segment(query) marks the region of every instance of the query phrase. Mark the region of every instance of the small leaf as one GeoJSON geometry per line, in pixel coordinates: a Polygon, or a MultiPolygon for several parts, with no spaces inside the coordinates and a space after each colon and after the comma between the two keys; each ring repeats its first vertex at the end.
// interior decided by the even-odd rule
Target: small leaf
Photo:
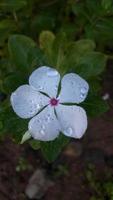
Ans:
{"type": "Polygon", "coordinates": [[[55,39],[55,35],[50,31],[42,31],[39,37],[40,48],[46,50],[52,47],[54,39],[55,39]]]}
{"type": "Polygon", "coordinates": [[[29,141],[30,146],[35,150],[38,150],[40,147],[40,141],[32,139],[32,140],[29,141]]]}
{"type": "Polygon", "coordinates": [[[26,131],[22,138],[20,145],[21,144],[22,144],[31,138],[31,135],[29,131],[26,131]]]}
{"type": "Polygon", "coordinates": [[[53,43],[55,39],[55,35],[50,31],[42,31],[39,37],[40,48],[44,51],[47,56],[48,60],[51,62],[52,53],[52,49],[53,43]]]}
{"type": "Polygon", "coordinates": [[[65,136],[62,134],[60,134],[58,138],[57,137],[54,141],[46,142],[41,142],[41,149],[43,154],[47,160],[48,162],[52,162],[56,159],[58,155],[64,147],[69,142],[70,138],[65,136]]]}

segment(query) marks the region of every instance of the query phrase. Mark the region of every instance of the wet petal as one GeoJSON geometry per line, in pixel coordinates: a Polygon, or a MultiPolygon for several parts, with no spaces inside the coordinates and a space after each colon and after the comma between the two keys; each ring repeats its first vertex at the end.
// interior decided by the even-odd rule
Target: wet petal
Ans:
{"type": "Polygon", "coordinates": [[[49,106],[46,107],[46,108],[37,115],[30,120],[29,125],[29,130],[33,138],[38,140],[45,141],[49,141],[53,140],[59,135],[60,129],[60,125],[54,113],[54,109],[49,106]]]}
{"type": "Polygon", "coordinates": [[[87,118],[86,113],[84,109],[78,106],[71,106],[59,105],[56,109],[57,116],[59,121],[61,125],[61,129],[63,133],[67,136],[69,136],[75,138],[81,138],[85,132],[87,128],[87,118]]]}
{"type": "Polygon", "coordinates": [[[17,115],[22,118],[28,118],[32,117],[41,109],[46,105],[48,104],[49,100],[49,98],[41,94],[32,88],[31,86],[27,85],[23,85],[18,88],[17,89],[13,94],[12,92],[11,99],[11,103],[14,110],[17,115]]]}
{"type": "Polygon", "coordinates": [[[87,82],[78,75],[74,73],[70,73],[70,74],[65,75],[62,80],[61,85],[60,102],[61,102],[78,103],[83,102],[85,99],[87,95],[89,88],[89,86],[87,82]]]}
{"type": "Polygon", "coordinates": [[[31,75],[29,79],[29,84],[36,88],[39,91],[43,92],[47,94],[51,97],[56,97],[58,89],[58,85],[60,80],[60,74],[54,69],[49,67],[43,66],[39,68],[34,71],[31,75]]]}

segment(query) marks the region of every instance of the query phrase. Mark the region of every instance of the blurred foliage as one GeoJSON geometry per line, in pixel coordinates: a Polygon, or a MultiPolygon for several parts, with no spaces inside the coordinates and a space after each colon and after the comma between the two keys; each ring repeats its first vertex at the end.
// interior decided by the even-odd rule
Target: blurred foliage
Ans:
{"type": "MultiPolygon", "coordinates": [[[[74,72],[79,74],[88,81],[90,88],[89,94],[86,100],[82,105],[86,110],[89,116],[97,116],[108,110],[108,105],[102,99],[100,95],[101,93],[101,75],[106,69],[106,64],[109,57],[112,59],[113,39],[113,0],[48,0],[44,1],[40,0],[1,0],[0,3],[0,76],[0,93],[7,95],[6,101],[1,101],[0,106],[0,134],[2,138],[6,134],[11,134],[15,141],[20,142],[24,133],[27,131],[28,120],[24,120],[17,117],[10,106],[10,102],[9,100],[11,92],[15,90],[19,85],[27,83],[30,73],[36,68],[42,65],[47,65],[55,67],[62,74],[69,72],[74,72]]],[[[69,138],[61,135],[59,138],[52,142],[42,143],[44,142],[34,141],[30,142],[30,145],[36,149],[40,148],[48,161],[53,161],[64,146],[69,142],[69,138]]]]}
{"type": "Polygon", "coordinates": [[[29,170],[29,171],[32,170],[32,165],[31,165],[22,157],[21,156],[16,167],[16,172],[19,172],[29,170]]]}
{"type": "Polygon", "coordinates": [[[89,165],[87,170],[86,172],[86,176],[88,183],[88,184],[92,190],[93,192],[91,193],[93,193],[91,197],[90,196],[90,200],[104,200],[106,199],[113,200],[113,174],[107,170],[104,173],[104,177],[99,176],[96,171],[95,167],[93,165],[89,165]]]}

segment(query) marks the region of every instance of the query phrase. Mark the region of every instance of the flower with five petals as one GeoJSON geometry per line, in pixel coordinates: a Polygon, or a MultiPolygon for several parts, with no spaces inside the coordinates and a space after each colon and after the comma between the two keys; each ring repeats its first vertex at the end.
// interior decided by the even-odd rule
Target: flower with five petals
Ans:
{"type": "Polygon", "coordinates": [[[64,135],[75,138],[81,138],[85,132],[87,128],[87,116],[85,110],[77,104],[78,104],[84,101],[87,95],[89,88],[88,83],[82,78],[78,75],[74,73],[65,74],[61,81],[61,88],[59,96],[58,92],[60,80],[60,74],[54,69],[46,66],[42,66],[34,71],[29,78],[29,86],[28,84],[20,86],[16,91],[11,94],[11,104],[15,112],[19,117],[24,118],[31,118],[28,125],[28,129],[30,133],[33,138],[42,141],[52,141],[58,136],[61,131],[64,135]],[[76,103],[76,105],[69,105],[69,103],[73,104],[76,103]]]}

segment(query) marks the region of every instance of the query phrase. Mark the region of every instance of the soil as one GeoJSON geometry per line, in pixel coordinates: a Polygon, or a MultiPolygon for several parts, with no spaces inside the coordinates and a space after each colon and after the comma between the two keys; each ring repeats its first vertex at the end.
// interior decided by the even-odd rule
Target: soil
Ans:
{"type": "MultiPolygon", "coordinates": [[[[40,152],[33,150],[27,145],[18,145],[12,142],[10,138],[6,138],[5,141],[0,141],[0,200],[28,200],[25,194],[25,189],[28,183],[29,179],[33,173],[37,168],[45,168],[48,174],[54,181],[54,185],[50,187],[42,199],[45,200],[79,200],[83,199],[88,200],[94,195],[97,195],[95,190],[91,186],[86,175],[90,166],[92,166],[95,168],[96,176],[99,176],[101,181],[104,179],[106,171],[113,174],[113,109],[112,105],[113,99],[113,70],[111,62],[108,66],[108,69],[103,82],[104,89],[103,94],[108,93],[110,94],[109,105],[110,103],[110,110],[102,116],[94,119],[89,120],[89,127],[87,132],[82,140],[78,141],[72,141],[71,144],[66,147],[60,156],[55,162],[54,164],[48,164],[43,158],[40,152]]],[[[104,199],[109,199],[105,197],[104,199]]]]}

